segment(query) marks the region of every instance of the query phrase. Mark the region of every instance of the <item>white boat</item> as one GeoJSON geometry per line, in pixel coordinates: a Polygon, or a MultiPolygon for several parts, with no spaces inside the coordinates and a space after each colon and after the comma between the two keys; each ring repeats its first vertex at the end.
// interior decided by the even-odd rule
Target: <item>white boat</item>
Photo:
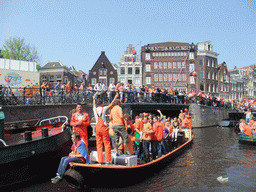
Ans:
{"type": "Polygon", "coordinates": [[[218,125],[222,127],[226,127],[230,125],[230,120],[220,120],[222,121],[218,121],[218,125]]]}

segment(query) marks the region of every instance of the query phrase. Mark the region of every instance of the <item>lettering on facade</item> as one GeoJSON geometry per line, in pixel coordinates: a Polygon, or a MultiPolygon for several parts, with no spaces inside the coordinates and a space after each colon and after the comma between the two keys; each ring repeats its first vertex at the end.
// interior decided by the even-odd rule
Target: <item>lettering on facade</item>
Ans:
{"type": "Polygon", "coordinates": [[[183,50],[190,50],[190,49],[195,47],[193,46],[170,46],[168,47],[147,47],[152,51],[168,51],[183,50]]]}

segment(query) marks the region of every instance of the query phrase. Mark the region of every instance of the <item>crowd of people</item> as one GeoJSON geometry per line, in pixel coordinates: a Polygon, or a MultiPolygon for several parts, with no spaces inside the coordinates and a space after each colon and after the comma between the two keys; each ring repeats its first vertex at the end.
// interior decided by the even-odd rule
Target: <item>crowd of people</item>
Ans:
{"type": "Polygon", "coordinates": [[[249,136],[256,136],[256,120],[254,116],[252,114],[250,109],[247,109],[246,113],[245,111],[246,119],[242,119],[240,120],[239,129],[241,133],[246,135],[249,136]]]}
{"type": "MultiPolygon", "coordinates": [[[[146,163],[168,153],[179,145],[178,140],[180,134],[185,133],[182,131],[186,129],[192,132],[191,121],[191,117],[187,109],[181,110],[179,116],[174,118],[167,117],[158,110],[158,114],[142,113],[138,115],[134,122],[129,114],[123,114],[120,100],[118,99],[119,95],[116,94],[112,101],[108,106],[104,106],[103,100],[100,98],[97,99],[95,94],[93,97],[93,109],[96,122],[95,132],[96,140],[96,145],[99,165],[111,165],[111,149],[114,149],[116,157],[121,154],[132,155],[137,155],[138,161],[144,162],[146,163]],[[110,122],[107,123],[106,115],[108,111],[110,114],[110,122]],[[103,156],[103,144],[105,149],[105,162],[103,156]]],[[[70,124],[74,129],[72,136],[73,145],[71,149],[72,151],[69,155],[62,158],[57,172],[57,176],[52,179],[52,183],[56,183],[62,179],[69,162],[80,162],[90,164],[89,157],[87,126],[91,125],[88,113],[84,112],[81,104],[77,104],[76,109],[72,111],[72,116],[70,124]]]]}

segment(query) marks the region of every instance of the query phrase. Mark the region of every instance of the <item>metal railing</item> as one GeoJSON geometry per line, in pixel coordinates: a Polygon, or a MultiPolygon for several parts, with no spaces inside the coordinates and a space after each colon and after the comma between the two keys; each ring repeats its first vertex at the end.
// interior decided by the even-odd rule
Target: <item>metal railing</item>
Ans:
{"type": "MultiPolygon", "coordinates": [[[[32,88],[16,88],[4,87],[0,85],[0,104],[5,105],[47,105],[64,104],[68,104],[85,103],[92,104],[93,99],[93,95],[96,94],[97,98],[102,98],[105,103],[110,103],[114,97],[117,92],[108,92],[110,91],[102,92],[97,92],[89,90],[80,91],[76,90],[67,91],[63,89],[59,90],[55,90],[53,89],[49,90],[45,90],[32,88]]],[[[218,107],[231,108],[235,108],[235,106],[228,102],[223,101],[219,101],[216,99],[211,99],[199,97],[190,97],[186,95],[171,95],[167,92],[161,92],[163,93],[155,92],[156,93],[143,92],[136,90],[132,91],[126,91],[119,93],[119,97],[122,103],[163,103],[184,104],[188,104],[195,103],[203,105],[218,107]]]]}

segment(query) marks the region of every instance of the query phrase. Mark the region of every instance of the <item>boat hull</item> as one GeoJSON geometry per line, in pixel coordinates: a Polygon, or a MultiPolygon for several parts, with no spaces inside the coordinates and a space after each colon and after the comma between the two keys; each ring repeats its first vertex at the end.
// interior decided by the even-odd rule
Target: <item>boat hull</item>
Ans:
{"type": "Polygon", "coordinates": [[[0,188],[10,187],[11,186],[28,181],[32,179],[43,179],[44,176],[50,172],[56,173],[56,167],[58,167],[61,157],[67,155],[70,150],[71,144],[71,130],[72,129],[68,128],[63,131],[55,135],[51,135],[48,137],[30,141],[20,144],[12,145],[0,148],[0,167],[2,171],[0,173],[0,188]]]}
{"type": "Polygon", "coordinates": [[[249,145],[256,145],[256,136],[252,136],[250,137],[246,135],[240,135],[239,138],[239,143],[249,145]]]}
{"type": "MultiPolygon", "coordinates": [[[[126,167],[127,166],[110,166],[98,165],[88,164],[90,165],[75,163],[70,163],[73,168],[83,176],[84,183],[87,187],[92,188],[96,188],[123,187],[132,185],[140,182],[153,175],[158,172],[165,167],[180,154],[187,148],[192,144],[193,138],[176,149],[169,153],[159,158],[148,163],[142,165],[126,167]]],[[[69,169],[66,173],[68,174],[69,169]]]]}

